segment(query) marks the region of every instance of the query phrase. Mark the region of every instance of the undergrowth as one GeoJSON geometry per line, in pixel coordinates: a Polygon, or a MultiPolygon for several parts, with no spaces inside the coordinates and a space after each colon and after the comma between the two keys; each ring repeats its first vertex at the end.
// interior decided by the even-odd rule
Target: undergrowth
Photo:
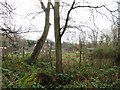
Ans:
{"type": "Polygon", "coordinates": [[[72,88],[83,88],[81,89],[90,88],[119,88],[120,86],[120,78],[117,77],[120,77],[118,72],[120,72],[120,67],[114,66],[108,66],[104,64],[100,67],[97,67],[88,63],[85,64],[80,67],[77,67],[76,63],[71,65],[63,64],[67,66],[67,69],[64,69],[64,73],[58,74],[55,72],[55,68],[54,64],[51,64],[50,60],[38,60],[38,62],[34,65],[29,65],[27,62],[27,58],[24,59],[20,57],[18,57],[14,59],[9,56],[2,62],[2,75],[3,79],[2,84],[2,88],[38,88],[45,89],[45,90],[49,88],[57,89],[72,88]],[[41,78],[38,80],[39,77],[37,77],[38,73],[43,73],[47,75],[49,78],[49,76],[53,79],[49,79],[52,81],[48,81],[47,84],[41,84],[42,80],[40,80],[41,78]],[[72,66],[73,65],[75,66],[72,66]]]}

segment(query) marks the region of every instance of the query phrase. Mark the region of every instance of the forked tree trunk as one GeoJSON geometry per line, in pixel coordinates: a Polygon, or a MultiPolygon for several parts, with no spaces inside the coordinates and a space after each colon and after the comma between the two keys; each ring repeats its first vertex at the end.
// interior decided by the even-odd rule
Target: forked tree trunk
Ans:
{"type": "Polygon", "coordinates": [[[48,34],[50,25],[49,21],[50,11],[50,0],[48,0],[47,8],[46,9],[43,5],[43,2],[41,2],[42,7],[45,12],[45,24],[43,33],[40,39],[38,40],[36,45],[31,56],[29,60],[30,60],[29,63],[34,63],[37,59],[43,46],[43,44],[44,44],[48,34]]]}
{"type": "Polygon", "coordinates": [[[61,41],[60,28],[60,23],[59,10],[59,0],[55,0],[54,7],[54,28],[55,32],[54,30],[55,34],[55,44],[56,52],[55,50],[56,56],[56,72],[59,73],[63,73],[62,62],[62,52],[61,41]]]}

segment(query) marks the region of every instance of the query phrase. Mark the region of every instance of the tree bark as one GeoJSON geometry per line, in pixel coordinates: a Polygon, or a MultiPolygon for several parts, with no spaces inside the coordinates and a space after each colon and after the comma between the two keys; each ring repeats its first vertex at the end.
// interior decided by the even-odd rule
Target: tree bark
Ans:
{"type": "Polygon", "coordinates": [[[62,51],[61,38],[65,32],[67,27],[68,22],[70,13],[72,10],[75,3],[75,0],[73,2],[72,6],[71,6],[69,11],[68,11],[66,20],[65,25],[62,32],[60,32],[60,20],[59,11],[60,1],[58,0],[53,0],[55,1],[54,6],[54,28],[55,32],[54,30],[55,34],[55,41],[56,55],[56,72],[59,73],[63,73],[62,62],[62,51]]]}
{"type": "Polygon", "coordinates": [[[79,67],[81,67],[82,55],[82,42],[80,36],[79,38],[79,67]]]}
{"type": "Polygon", "coordinates": [[[116,66],[120,66],[120,2],[118,2],[118,35],[117,48],[117,59],[116,57],[115,62],[116,66]]]}
{"type": "Polygon", "coordinates": [[[63,73],[62,62],[62,52],[61,41],[60,28],[60,20],[59,16],[60,18],[59,13],[59,0],[57,1],[55,0],[54,7],[54,25],[55,39],[55,44],[56,52],[55,50],[56,56],[56,72],[59,73],[63,73]]]}
{"type": "Polygon", "coordinates": [[[44,6],[42,1],[41,4],[41,5],[43,9],[45,12],[45,24],[43,33],[40,39],[38,40],[36,45],[31,56],[29,60],[31,61],[28,63],[35,63],[35,62],[37,59],[44,44],[48,34],[50,25],[49,21],[50,13],[50,3],[52,3],[48,0],[47,8],[43,8],[44,6]]]}

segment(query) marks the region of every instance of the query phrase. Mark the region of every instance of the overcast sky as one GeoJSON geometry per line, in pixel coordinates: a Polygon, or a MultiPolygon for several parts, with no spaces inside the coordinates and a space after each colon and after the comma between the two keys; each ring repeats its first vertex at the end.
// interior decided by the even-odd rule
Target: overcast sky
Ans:
{"type": "MultiPolygon", "coordinates": [[[[23,36],[29,39],[37,40],[41,36],[44,26],[44,13],[42,13],[38,15],[33,19],[32,18],[35,14],[28,15],[31,13],[33,13],[38,12],[42,10],[40,5],[39,0],[7,0],[8,2],[9,3],[15,7],[16,9],[15,11],[16,15],[14,19],[15,24],[19,27],[19,26],[23,26],[23,28],[33,27],[31,28],[34,30],[41,31],[41,32],[25,34],[23,36]]],[[[94,27],[93,20],[92,21],[93,17],[92,16],[90,17],[92,10],[91,11],[87,8],[79,8],[72,12],[70,16],[71,18],[74,22],[70,23],[72,22],[68,23],[74,25],[84,25],[89,26],[93,29],[96,29],[96,27],[94,27]]],[[[105,14],[108,18],[99,14],[94,11],[93,12],[95,20],[94,19],[96,26],[97,24],[97,28],[100,28],[98,29],[106,32],[109,32],[112,24],[114,23],[109,21],[110,20],[112,20],[110,13],[103,8],[102,7],[99,11],[105,14]]],[[[77,0],[75,1],[80,2],[80,5],[91,5],[95,6],[106,5],[109,9],[114,10],[117,8],[117,3],[116,5],[115,0],[77,0]]],[[[54,34],[53,23],[54,25],[53,18],[53,10],[51,10],[51,18],[50,23],[52,24],[50,28],[50,31],[48,37],[49,38],[53,40],[54,40],[54,34]]],[[[67,33],[66,33],[62,39],[67,40],[69,35],[69,39],[74,37],[74,39],[78,38],[78,34],[80,33],[74,34],[72,32],[72,35],[67,33]]],[[[69,8],[70,7],[64,7],[61,12],[61,9],[60,12],[63,20],[64,19],[65,19],[67,13],[66,13],[69,8]]],[[[73,0],[62,0],[65,2],[69,4],[71,4],[73,0]]],[[[88,32],[89,35],[90,30],[86,28],[81,28],[84,30],[88,32]]],[[[43,0],[43,1],[46,5],[47,0],[43,0]]],[[[71,31],[75,32],[73,31],[78,32],[77,30],[73,30],[71,31]]],[[[60,21],[62,22],[61,26],[64,22],[64,21],[60,21]]],[[[67,32],[70,31],[72,30],[67,30],[67,32]]],[[[53,3],[54,0],[52,0],[53,3]]]]}

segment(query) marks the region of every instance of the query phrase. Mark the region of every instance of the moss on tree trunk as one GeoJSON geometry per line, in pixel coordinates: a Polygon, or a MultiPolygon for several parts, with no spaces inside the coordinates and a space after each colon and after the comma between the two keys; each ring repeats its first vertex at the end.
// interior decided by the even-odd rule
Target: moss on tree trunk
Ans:
{"type": "Polygon", "coordinates": [[[55,37],[55,41],[56,55],[56,72],[59,73],[63,73],[62,62],[62,52],[61,41],[60,28],[60,23],[59,10],[59,2],[60,1],[56,2],[55,2],[54,6],[55,4],[54,9],[54,23],[55,37]]]}

